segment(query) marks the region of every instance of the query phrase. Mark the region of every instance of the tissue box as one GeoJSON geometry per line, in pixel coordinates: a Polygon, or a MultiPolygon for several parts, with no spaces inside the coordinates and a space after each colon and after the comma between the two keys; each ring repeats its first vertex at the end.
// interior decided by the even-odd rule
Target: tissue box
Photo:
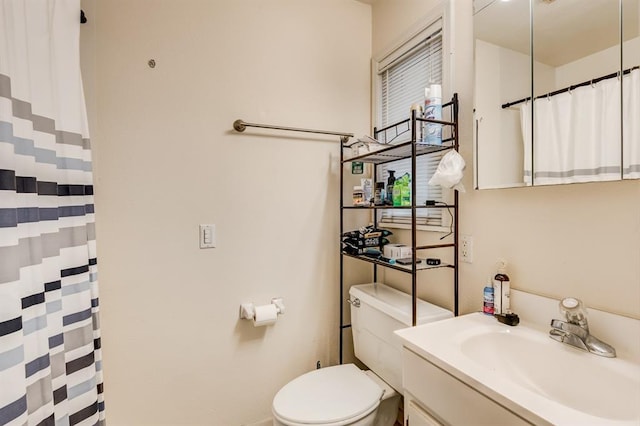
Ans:
{"type": "Polygon", "coordinates": [[[384,246],[384,250],[383,252],[385,257],[396,259],[404,258],[412,256],[412,248],[403,244],[389,244],[384,246]]]}

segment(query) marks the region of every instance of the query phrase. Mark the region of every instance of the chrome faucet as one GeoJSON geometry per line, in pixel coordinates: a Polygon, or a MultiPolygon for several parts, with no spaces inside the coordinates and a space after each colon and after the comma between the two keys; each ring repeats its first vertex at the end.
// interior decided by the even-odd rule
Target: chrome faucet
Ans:
{"type": "Polygon", "coordinates": [[[581,301],[574,298],[566,298],[560,301],[560,311],[565,317],[566,321],[562,321],[557,319],[552,319],[550,324],[552,328],[549,333],[551,338],[564,343],[600,356],[609,357],[616,357],[615,349],[606,343],[598,339],[590,334],[587,319],[586,311],[581,301]]]}

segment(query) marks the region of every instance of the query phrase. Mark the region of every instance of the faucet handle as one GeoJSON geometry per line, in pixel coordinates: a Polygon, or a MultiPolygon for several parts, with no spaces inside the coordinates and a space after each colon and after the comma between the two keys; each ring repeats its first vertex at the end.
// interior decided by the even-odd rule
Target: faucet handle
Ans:
{"type": "Polygon", "coordinates": [[[572,334],[583,340],[586,339],[589,334],[588,331],[578,325],[572,323],[559,320],[555,319],[552,319],[550,325],[554,330],[561,330],[562,332],[572,334]]]}
{"type": "Polygon", "coordinates": [[[568,297],[560,300],[560,312],[564,315],[568,322],[574,324],[578,325],[588,331],[588,326],[587,313],[585,308],[581,300],[572,297],[568,297]]]}
{"type": "Polygon", "coordinates": [[[560,301],[562,307],[568,310],[573,310],[582,306],[582,302],[578,299],[572,297],[568,297],[563,299],[560,301]]]}

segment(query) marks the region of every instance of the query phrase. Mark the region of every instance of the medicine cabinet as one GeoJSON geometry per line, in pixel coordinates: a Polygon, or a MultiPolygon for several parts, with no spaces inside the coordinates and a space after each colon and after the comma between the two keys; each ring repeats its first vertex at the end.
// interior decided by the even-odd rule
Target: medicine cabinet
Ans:
{"type": "Polygon", "coordinates": [[[474,0],[475,76],[474,109],[474,137],[475,185],[477,189],[498,188],[640,178],[640,38],[640,0],[474,0]]]}

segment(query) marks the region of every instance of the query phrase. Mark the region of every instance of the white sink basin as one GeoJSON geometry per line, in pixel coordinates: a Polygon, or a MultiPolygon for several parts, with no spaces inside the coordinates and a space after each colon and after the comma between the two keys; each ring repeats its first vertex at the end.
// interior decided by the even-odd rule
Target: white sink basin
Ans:
{"type": "Polygon", "coordinates": [[[522,324],[512,327],[501,324],[494,318],[478,313],[398,331],[405,346],[514,412],[535,423],[549,423],[559,425],[640,425],[640,364],[621,357],[615,358],[606,358],[588,353],[553,340],[544,332],[522,324]]]}

